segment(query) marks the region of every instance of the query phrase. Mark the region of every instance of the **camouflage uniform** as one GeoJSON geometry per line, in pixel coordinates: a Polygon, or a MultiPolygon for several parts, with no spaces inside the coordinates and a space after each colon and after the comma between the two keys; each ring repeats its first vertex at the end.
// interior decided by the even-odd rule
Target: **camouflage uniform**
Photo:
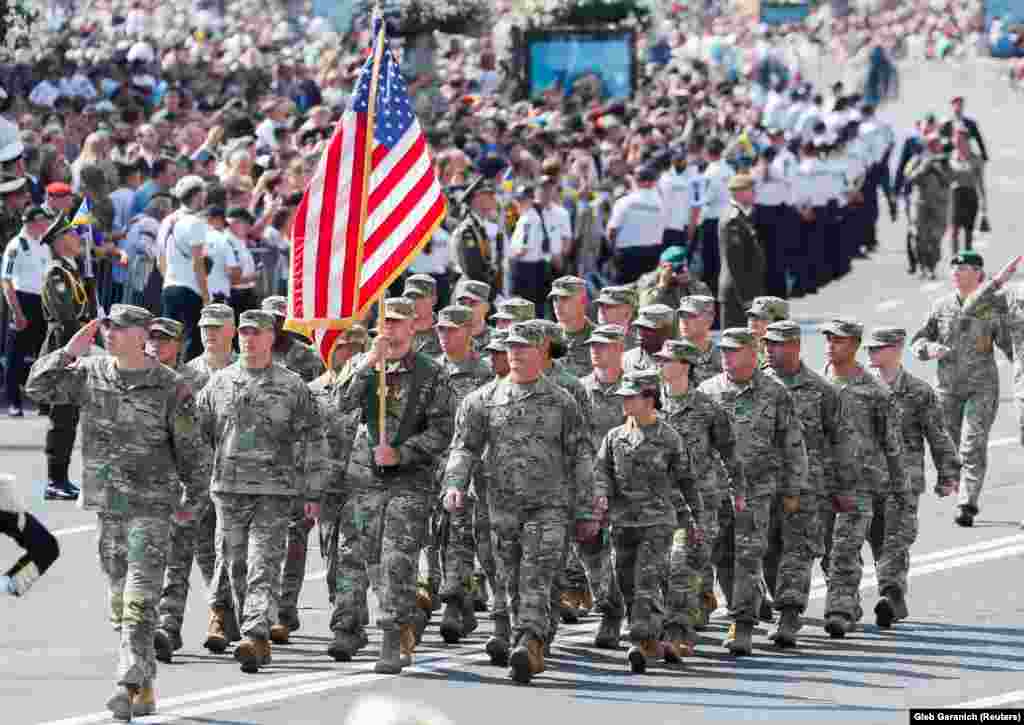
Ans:
{"type": "MultiPolygon", "coordinates": [[[[451,386],[440,365],[426,357],[411,352],[405,358],[386,362],[385,432],[393,447],[398,449],[401,463],[392,470],[381,470],[375,462],[373,449],[379,445],[381,432],[378,421],[378,371],[361,356],[350,361],[343,380],[336,389],[332,407],[343,415],[358,410],[363,413],[347,470],[349,496],[341,512],[335,601],[330,628],[337,634],[362,634],[361,612],[366,611],[366,592],[372,581],[379,588],[381,615],[379,624],[387,640],[381,660],[390,659],[389,649],[401,630],[403,652],[409,656],[414,643],[406,638],[413,632],[419,551],[425,544],[430,507],[436,492],[435,472],[438,458],[444,454],[451,440],[453,407],[451,386]]],[[[392,298],[384,301],[385,316],[396,319],[413,319],[413,304],[405,298],[392,298]]]]}
{"type": "MultiPolygon", "coordinates": [[[[601,318],[600,310],[601,305],[617,306],[622,305],[629,305],[635,314],[637,307],[637,293],[633,285],[624,285],[620,286],[610,285],[601,289],[599,297],[594,301],[598,309],[599,324],[604,324],[610,321],[601,318]]],[[[626,326],[625,350],[629,351],[639,344],[631,324],[626,326]]]]}
{"type": "MultiPolygon", "coordinates": [[[[780,495],[774,501],[768,553],[765,559],[765,580],[776,609],[794,608],[800,613],[805,612],[810,592],[814,559],[824,556],[822,512],[831,511],[833,494],[849,495],[857,485],[851,474],[853,470],[852,452],[848,444],[850,437],[842,418],[838,393],[831,383],[801,363],[799,371],[795,375],[787,376],[769,367],[766,372],[786,387],[794,403],[796,417],[801,424],[808,456],[808,487],[799,500],[799,511],[786,513],[780,495]]],[[[788,320],[769,324],[764,341],[783,342],[800,339],[801,331],[797,323],[788,320]]]]}
{"type": "MultiPolygon", "coordinates": [[[[440,357],[443,353],[435,327],[436,319],[434,319],[430,327],[415,332],[412,347],[413,351],[434,359],[440,357]]],[[[402,296],[413,300],[436,296],[436,281],[430,275],[422,274],[415,274],[406,279],[402,296]]]]}
{"type": "Polygon", "coordinates": [[[497,303],[497,312],[489,318],[497,324],[500,321],[506,322],[510,324],[517,322],[526,322],[536,318],[536,309],[534,303],[525,299],[516,297],[497,303]]]}
{"type": "MultiPolygon", "coordinates": [[[[907,489],[907,480],[903,466],[902,430],[899,409],[888,390],[862,368],[855,377],[839,378],[827,364],[822,376],[835,386],[839,396],[841,412],[847,428],[846,437],[856,459],[853,473],[856,489],[850,493],[854,500],[854,510],[850,512],[835,512],[830,504],[823,506],[825,557],[827,563],[828,592],[825,607],[826,627],[833,636],[843,636],[842,625],[849,631],[862,615],[859,592],[863,565],[860,553],[875,509],[885,508],[890,497],[902,497],[907,489]]],[[[853,320],[837,319],[823,327],[823,334],[860,338],[864,328],[853,320]]],[[[877,567],[880,572],[892,565],[883,557],[877,567]]]]}
{"type": "MultiPolygon", "coordinates": [[[[735,575],[730,611],[738,624],[751,625],[758,620],[762,595],[761,586],[772,502],[776,495],[798,496],[807,489],[807,456],[801,428],[790,396],[779,382],[755,369],[751,380],[742,384],[733,381],[723,373],[703,383],[698,389],[720,405],[728,415],[737,441],[737,456],[743,467],[747,485],[747,490],[736,489],[735,494],[746,496],[746,510],[734,513],[735,551],[732,563],[727,559],[716,562],[719,569],[733,567],[735,575]]],[[[738,348],[755,345],[752,335],[744,328],[729,328],[722,333],[721,347],[738,348]]]]}
{"type": "MultiPolygon", "coordinates": [[[[998,410],[999,394],[999,376],[993,349],[998,346],[1009,359],[1013,359],[1013,343],[1006,320],[1009,311],[1006,297],[995,295],[990,303],[974,303],[969,314],[955,292],[934,302],[926,324],[912,336],[912,350],[920,360],[929,359],[930,346],[936,343],[946,346],[951,351],[937,362],[937,391],[947,429],[954,444],[958,445],[962,464],[958,504],[972,517],[978,513],[980,496],[987,470],[989,434],[998,410]]],[[[965,259],[981,258],[976,252],[963,252],[958,256],[965,259]]]]}
{"type": "MultiPolygon", "coordinates": [[[[664,418],[681,437],[692,461],[693,475],[703,502],[703,518],[698,522],[705,535],[704,544],[692,544],[685,535],[674,538],[670,556],[668,587],[670,608],[688,613],[684,629],[688,633],[703,622],[703,594],[713,592],[714,578],[711,549],[719,537],[719,511],[724,502],[731,504],[731,495],[747,490],[743,469],[736,455],[736,441],[728,416],[709,396],[692,387],[681,395],[672,395],[665,391],[662,408],[664,418]]],[[[673,340],[666,343],[658,358],[688,362],[692,366],[701,353],[691,342],[673,340]]],[[[678,531],[690,528],[689,512],[680,506],[678,531]]],[[[727,577],[721,581],[728,598],[732,596],[732,569],[723,568],[727,577]]]]}
{"type": "Polygon", "coordinates": [[[949,221],[952,174],[947,159],[926,154],[909,161],[905,173],[907,186],[916,189],[913,217],[914,234],[916,238],[916,254],[918,262],[924,270],[934,271],[941,255],[940,246],[949,221]]]}
{"type": "MultiPolygon", "coordinates": [[[[671,327],[675,324],[676,314],[674,309],[663,305],[656,305],[648,307],[641,308],[639,316],[633,324],[633,328],[644,327],[654,329],[671,327]]],[[[653,354],[649,354],[641,346],[627,351],[623,358],[623,371],[627,373],[637,370],[648,370],[657,369],[657,364],[653,354]]]]}
{"type": "MultiPolygon", "coordinates": [[[[458,282],[452,297],[453,304],[463,304],[461,300],[468,297],[475,304],[488,304],[491,293],[491,288],[487,283],[465,278],[458,282]]],[[[490,341],[490,328],[485,326],[479,333],[473,336],[473,351],[482,355],[490,341]]]]}
{"type": "MultiPolygon", "coordinates": [[[[585,425],[576,402],[547,375],[527,384],[517,384],[508,379],[497,380],[470,394],[459,408],[451,451],[445,474],[445,488],[467,490],[473,470],[485,455],[501,465],[490,465],[488,501],[491,514],[492,540],[498,571],[498,578],[509,597],[509,604],[516,628],[514,641],[530,648],[547,640],[550,624],[550,593],[564,556],[570,512],[575,519],[591,518],[592,469],[588,455],[590,448],[585,425]]],[[[545,331],[534,323],[514,323],[506,343],[539,347],[544,343],[545,331]]],[[[494,613],[496,621],[510,614],[496,597],[494,613]]]]}
{"type": "MultiPolygon", "coordinates": [[[[562,324],[565,353],[562,362],[571,374],[578,378],[582,378],[591,373],[593,369],[587,342],[595,326],[593,322],[585,318],[584,323],[580,329],[570,332],[562,324]]],[[[554,280],[551,290],[548,294],[549,299],[556,297],[573,297],[586,291],[586,283],[582,279],[572,276],[567,276],[554,280]]]]}
{"type": "MultiPolygon", "coordinates": [[[[709,341],[708,349],[700,352],[699,356],[692,366],[692,372],[694,383],[698,385],[722,372],[721,351],[713,341],[709,341]]],[[[709,295],[705,296],[692,295],[683,299],[678,309],[680,313],[702,314],[715,309],[715,299],[709,295]]],[[[697,343],[691,340],[690,342],[696,345],[697,343]]],[[[697,345],[699,351],[701,346],[697,345]]]]}
{"type": "MultiPolygon", "coordinates": [[[[927,440],[938,475],[938,484],[959,479],[961,464],[957,451],[945,428],[937,395],[930,385],[903,369],[887,387],[901,415],[903,448],[903,466],[909,481],[909,489],[903,497],[894,496],[887,499],[885,510],[876,510],[868,533],[875,561],[887,563],[877,569],[879,595],[894,596],[896,605],[902,603],[907,590],[907,582],[910,563],[910,549],[917,537],[919,500],[925,490],[924,445],[927,440]]],[[[873,331],[867,346],[903,345],[907,333],[900,328],[881,328],[873,331]]]]}
{"type": "MultiPolygon", "coordinates": [[[[659,304],[667,306],[674,310],[679,309],[682,300],[691,295],[712,296],[710,288],[706,283],[694,278],[689,279],[687,283],[682,285],[673,284],[667,287],[658,286],[658,269],[644,275],[636,282],[639,304],[642,307],[659,304]]],[[[679,329],[677,319],[673,328],[673,335],[678,336],[679,329]]]]}
{"type": "MultiPolygon", "coordinates": [[[[667,605],[662,596],[662,585],[668,574],[668,554],[674,540],[687,537],[685,533],[673,535],[677,528],[677,508],[680,497],[685,498],[689,522],[699,522],[703,517],[701,495],[693,478],[691,460],[680,436],[669,423],[658,416],[652,424],[643,426],[632,419],[610,431],[603,440],[594,465],[594,494],[608,497],[615,567],[615,578],[630,613],[630,639],[636,643],[660,639],[663,626],[680,632],[689,625],[686,610],[667,605]]],[[[640,371],[626,376],[615,394],[622,396],[635,396],[660,387],[659,371],[640,371]]]]}
{"type": "MultiPolygon", "coordinates": [[[[157,607],[169,543],[172,514],[179,508],[193,512],[199,507],[210,472],[210,455],[199,434],[193,395],[181,376],[152,360],[141,370],[120,370],[113,356],[86,357],[74,360],[61,349],[42,357],[32,368],[26,388],[30,397],[41,402],[68,401],[82,408],[83,478],[80,505],[99,514],[98,544],[101,568],[107,576],[111,622],[121,633],[117,684],[132,688],[151,687],[156,674],[154,643],[157,607]]],[[[149,311],[128,305],[113,305],[109,318],[111,325],[144,326],[152,319],[149,311]]]]}
{"type": "MultiPolygon", "coordinates": [[[[319,419],[312,395],[300,377],[274,362],[262,369],[247,368],[243,360],[215,373],[197,398],[205,439],[215,450],[211,495],[216,510],[218,565],[227,568],[236,611],[243,617],[239,627],[246,640],[236,653],[246,668],[250,642],[269,655],[270,628],[279,620],[280,568],[283,562],[288,525],[297,502],[319,501],[318,480],[309,478],[306,472],[308,447],[319,439],[319,419]]],[[[274,329],[273,314],[260,310],[249,310],[240,315],[239,328],[274,329]]]]}

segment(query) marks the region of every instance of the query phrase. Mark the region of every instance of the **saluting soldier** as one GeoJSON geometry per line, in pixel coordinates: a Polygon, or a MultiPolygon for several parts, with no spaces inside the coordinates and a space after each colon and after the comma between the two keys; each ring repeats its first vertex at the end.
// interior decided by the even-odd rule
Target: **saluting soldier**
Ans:
{"type": "MultiPolygon", "coordinates": [[[[42,244],[51,244],[52,261],[45,274],[42,292],[42,309],[47,328],[40,356],[62,348],[89,319],[90,308],[88,293],[78,268],[77,258],[81,252],[81,239],[75,231],[67,226],[67,219],[58,219],[42,239],[42,244]]],[[[79,418],[79,408],[66,402],[59,402],[48,406],[49,425],[46,434],[45,451],[48,473],[47,498],[74,500],[79,494],[78,487],[70,482],[69,469],[79,418]]]]}
{"type": "Polygon", "coordinates": [[[678,308],[682,299],[690,295],[712,295],[708,285],[690,275],[688,263],[688,249],[684,246],[672,246],[663,251],[657,268],[641,277],[636,284],[639,296],[639,305],[646,306],[657,304],[664,304],[674,309],[678,308]]]}
{"type": "Polygon", "coordinates": [[[462,274],[460,282],[464,279],[475,280],[487,284],[492,292],[487,301],[493,301],[497,288],[497,274],[498,266],[495,251],[484,223],[484,219],[494,219],[496,212],[496,189],[493,182],[483,177],[479,177],[466,189],[461,198],[461,204],[469,207],[466,216],[453,234],[453,241],[457,262],[462,274]]]}

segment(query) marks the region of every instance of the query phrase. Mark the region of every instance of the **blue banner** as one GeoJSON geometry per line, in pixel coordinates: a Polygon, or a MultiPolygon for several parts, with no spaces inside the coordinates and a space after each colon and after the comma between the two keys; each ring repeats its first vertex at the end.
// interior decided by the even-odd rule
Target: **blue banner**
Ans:
{"type": "Polygon", "coordinates": [[[608,32],[541,31],[527,34],[529,94],[534,98],[556,85],[568,91],[579,81],[592,79],[599,87],[602,99],[631,97],[633,90],[635,69],[634,38],[632,31],[608,32]]]}
{"type": "Polygon", "coordinates": [[[809,16],[810,8],[808,2],[784,3],[769,3],[762,0],[760,7],[760,21],[770,25],[777,25],[801,22],[809,16]]]}

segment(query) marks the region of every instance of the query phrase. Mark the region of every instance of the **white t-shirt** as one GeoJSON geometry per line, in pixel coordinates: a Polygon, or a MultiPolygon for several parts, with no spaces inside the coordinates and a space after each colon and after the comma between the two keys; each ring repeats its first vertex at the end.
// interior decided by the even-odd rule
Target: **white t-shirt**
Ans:
{"type": "Polygon", "coordinates": [[[705,188],[705,196],[702,217],[702,221],[721,218],[728,210],[731,204],[731,198],[727,187],[729,180],[736,174],[731,166],[723,160],[710,162],[704,174],[706,183],[705,188]]]}
{"type": "Polygon", "coordinates": [[[635,190],[615,202],[608,226],[608,230],[618,230],[615,242],[615,248],[620,249],[656,246],[661,244],[668,217],[661,197],[655,188],[635,190]]]}
{"type": "Polygon", "coordinates": [[[19,292],[41,295],[46,271],[52,259],[52,255],[50,247],[28,237],[22,232],[7,242],[0,264],[0,279],[11,282],[15,290],[19,292]]]}
{"type": "Polygon", "coordinates": [[[689,224],[690,208],[690,176],[685,170],[681,173],[677,173],[674,169],[670,169],[661,176],[658,186],[667,215],[666,225],[669,229],[678,230],[685,230],[689,224]]]}
{"type": "MultiPolygon", "coordinates": [[[[250,276],[254,274],[256,268],[254,256],[246,243],[233,236],[230,232],[225,232],[230,238],[241,272],[242,277],[250,276]]],[[[252,281],[233,286],[234,289],[253,289],[256,285],[256,281],[252,281]]]]}
{"type": "Polygon", "coordinates": [[[561,254],[572,237],[571,219],[567,210],[558,205],[552,204],[543,210],[543,226],[541,216],[536,207],[532,205],[526,213],[520,216],[510,242],[510,252],[514,255],[520,250],[525,250],[525,254],[520,257],[513,256],[513,261],[526,262],[550,261],[553,257],[561,254]],[[543,252],[544,234],[546,228],[550,248],[547,252],[543,252]]]}
{"type": "Polygon", "coordinates": [[[228,269],[240,266],[234,245],[226,232],[209,228],[206,236],[207,246],[207,255],[211,260],[212,264],[208,279],[208,288],[211,298],[215,295],[219,294],[230,297],[231,284],[228,269]]]}
{"type": "Polygon", "coordinates": [[[177,286],[186,287],[200,295],[200,291],[192,260],[192,248],[205,248],[208,229],[205,221],[187,209],[182,209],[177,213],[170,215],[162,222],[158,237],[158,248],[162,249],[166,258],[166,273],[164,281],[164,288],[177,286]]]}

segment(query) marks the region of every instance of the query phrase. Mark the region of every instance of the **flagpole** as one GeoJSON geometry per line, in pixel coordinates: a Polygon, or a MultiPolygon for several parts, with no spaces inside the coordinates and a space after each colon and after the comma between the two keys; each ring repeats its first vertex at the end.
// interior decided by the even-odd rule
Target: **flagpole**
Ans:
{"type": "MultiPolygon", "coordinates": [[[[380,68],[384,47],[385,27],[382,10],[379,3],[374,7],[373,24],[380,20],[380,30],[374,38],[374,58],[370,83],[367,113],[367,128],[364,159],[363,188],[360,204],[359,264],[357,268],[357,288],[355,305],[359,306],[358,290],[361,285],[361,264],[362,250],[365,243],[365,231],[368,203],[369,181],[372,170],[372,155],[375,126],[375,117],[380,68]]],[[[385,371],[386,355],[378,361],[378,411],[379,445],[384,446],[388,444],[386,429],[386,410],[387,388],[385,371]]],[[[385,316],[383,293],[378,299],[378,310],[377,323],[380,336],[385,316]]]]}

